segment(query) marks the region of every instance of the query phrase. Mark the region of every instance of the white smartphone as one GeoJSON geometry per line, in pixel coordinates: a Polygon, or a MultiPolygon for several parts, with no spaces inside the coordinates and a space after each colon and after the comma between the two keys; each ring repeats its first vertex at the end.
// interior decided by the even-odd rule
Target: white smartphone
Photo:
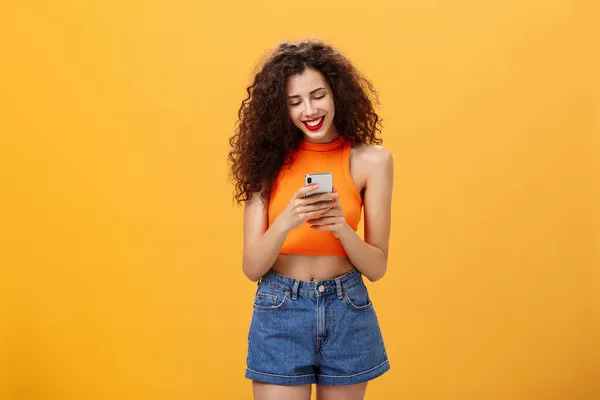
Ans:
{"type": "Polygon", "coordinates": [[[321,173],[309,173],[305,175],[305,186],[316,184],[319,184],[319,188],[306,194],[306,196],[309,196],[324,193],[331,193],[333,189],[333,180],[331,172],[323,172],[321,173]]]}

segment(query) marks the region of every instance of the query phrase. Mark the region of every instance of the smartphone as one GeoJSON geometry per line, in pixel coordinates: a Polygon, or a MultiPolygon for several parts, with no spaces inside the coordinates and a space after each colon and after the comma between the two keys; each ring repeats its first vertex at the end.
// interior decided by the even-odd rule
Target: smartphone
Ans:
{"type": "Polygon", "coordinates": [[[319,188],[310,192],[305,195],[308,196],[324,193],[331,193],[333,189],[333,180],[331,172],[323,172],[321,173],[309,173],[305,175],[305,186],[316,184],[319,184],[319,188]]]}

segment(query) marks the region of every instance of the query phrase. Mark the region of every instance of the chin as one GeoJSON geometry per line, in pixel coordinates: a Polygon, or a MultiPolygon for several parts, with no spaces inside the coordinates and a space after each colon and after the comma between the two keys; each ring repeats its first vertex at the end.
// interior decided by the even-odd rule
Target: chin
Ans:
{"type": "Polygon", "coordinates": [[[318,133],[312,132],[305,132],[305,136],[306,136],[313,140],[319,140],[325,137],[325,132],[316,132],[318,133]]]}
{"type": "Polygon", "coordinates": [[[324,128],[317,132],[312,132],[303,130],[304,135],[312,140],[317,141],[321,140],[327,136],[328,135],[329,127],[324,128]]]}

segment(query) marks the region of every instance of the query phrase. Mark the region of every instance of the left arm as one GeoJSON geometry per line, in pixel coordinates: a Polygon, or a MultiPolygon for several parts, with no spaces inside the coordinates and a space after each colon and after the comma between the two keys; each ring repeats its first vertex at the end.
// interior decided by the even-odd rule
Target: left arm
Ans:
{"type": "Polygon", "coordinates": [[[393,158],[390,152],[381,146],[375,146],[366,154],[368,170],[364,200],[364,242],[360,237],[347,223],[340,208],[335,209],[327,213],[328,217],[324,216],[315,222],[326,225],[315,226],[315,229],[332,231],[340,240],[352,264],[373,283],[385,275],[387,269],[388,251],[391,223],[391,204],[393,184],[393,158]]]}

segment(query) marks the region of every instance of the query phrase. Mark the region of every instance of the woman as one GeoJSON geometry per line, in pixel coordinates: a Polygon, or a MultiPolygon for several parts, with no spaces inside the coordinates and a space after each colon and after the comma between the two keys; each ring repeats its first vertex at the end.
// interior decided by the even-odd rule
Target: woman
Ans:
{"type": "Polygon", "coordinates": [[[376,315],[362,276],[374,282],[383,277],[387,268],[393,174],[393,158],[377,136],[381,120],[374,110],[370,95],[378,96],[372,86],[339,51],[318,40],[308,40],[295,43],[282,43],[272,51],[251,85],[239,111],[239,126],[230,140],[231,150],[229,154],[238,203],[245,202],[244,217],[243,273],[253,282],[258,281],[252,320],[249,332],[246,377],[252,380],[255,399],[310,400],[312,383],[317,384],[317,396],[320,400],[363,399],[368,381],[386,372],[390,367],[376,315]],[[305,186],[305,174],[329,171],[333,176],[333,191],[319,194],[315,185],[305,186]],[[364,241],[355,233],[364,206],[364,241]]]}

